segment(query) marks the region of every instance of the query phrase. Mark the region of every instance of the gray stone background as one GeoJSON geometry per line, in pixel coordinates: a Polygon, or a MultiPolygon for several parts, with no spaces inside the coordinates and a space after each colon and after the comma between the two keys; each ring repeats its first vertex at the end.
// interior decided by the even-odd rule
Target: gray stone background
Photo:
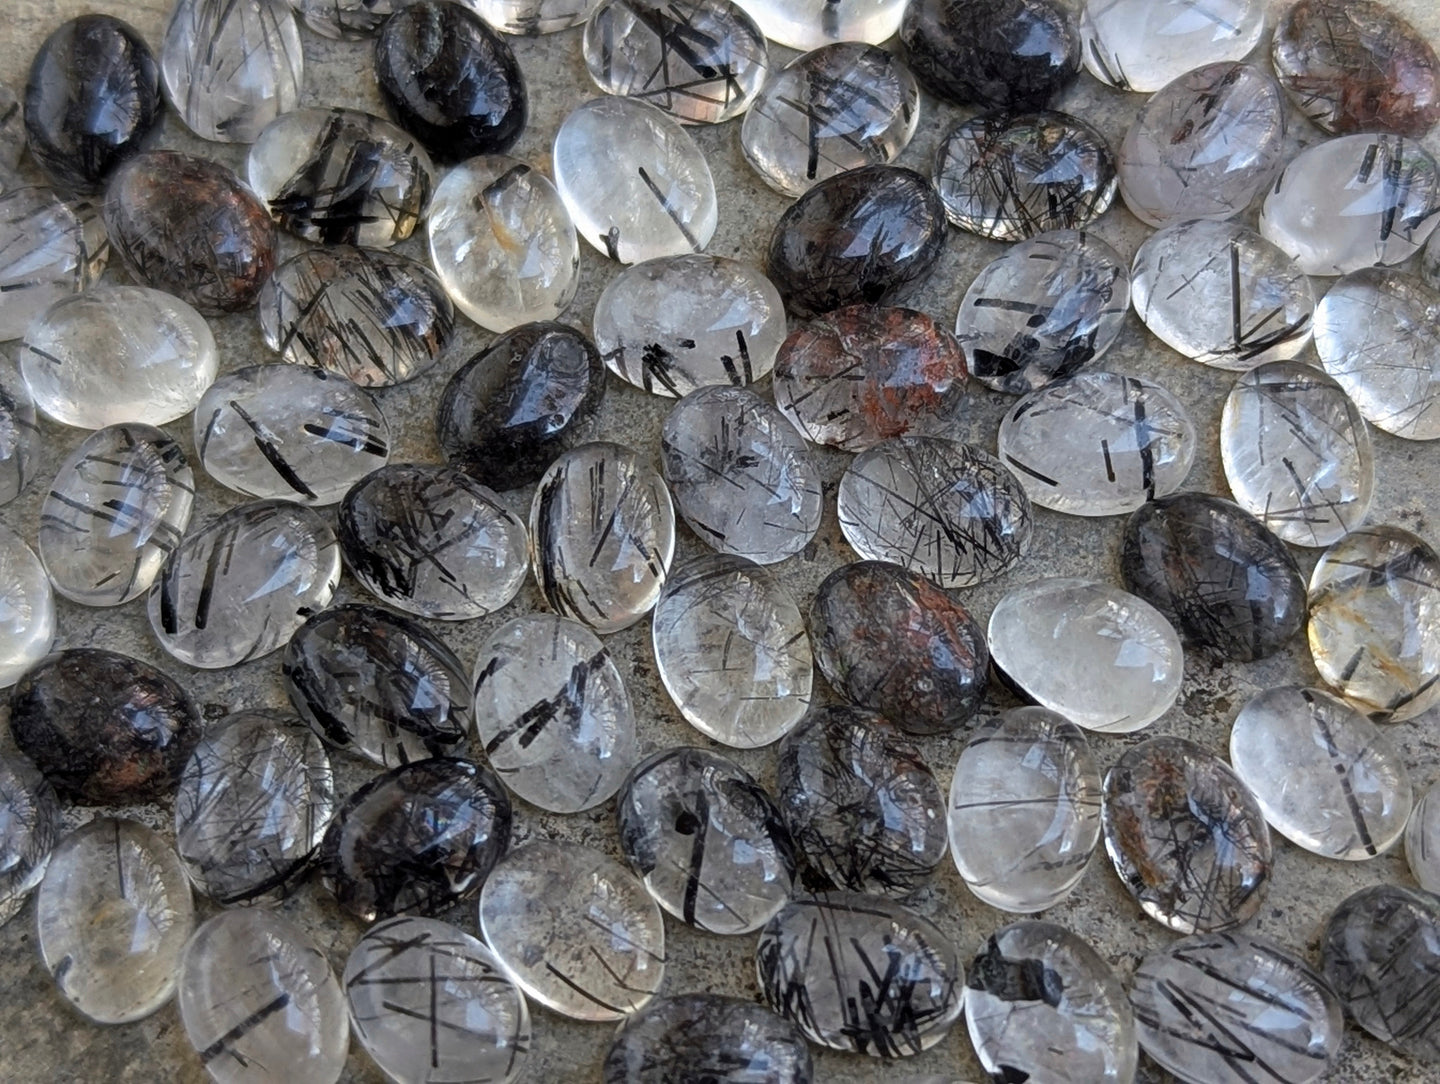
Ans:
{"type": "MultiPolygon", "coordinates": [[[[106,1028],[86,1023],[56,993],[35,949],[33,901],[0,932],[0,1082],[196,1082],[208,1079],[185,1037],[173,1002],[143,1022],[106,1028]]],[[[223,673],[191,670],[158,650],[139,599],[117,609],[91,610],[60,600],[57,646],[101,646],[143,657],[187,684],[211,721],[241,708],[285,708],[278,654],[223,673]]],[[[1139,735],[1092,737],[1098,760],[1107,768],[1128,746],[1156,734],[1184,735],[1223,755],[1234,714],[1258,690],[1286,683],[1319,683],[1302,636],[1285,653],[1259,663],[1221,666],[1189,657],[1182,694],[1170,713],[1139,735]]],[[[1382,882],[1414,885],[1399,849],[1366,863],[1330,862],[1301,851],[1276,835],[1276,868],[1267,901],[1247,930],[1278,940],[1318,964],[1318,934],[1333,907],[1360,887],[1382,882]]],[[[1186,402],[1203,437],[1187,486],[1228,496],[1216,449],[1221,406],[1235,377],[1186,360],[1153,339],[1133,315],[1102,366],[1161,382],[1186,402]]],[[[742,157],[738,121],[692,131],[711,164],[719,195],[719,226],[708,251],[760,264],[769,232],[788,202],[761,184],[742,157]]],[[[1006,580],[960,594],[982,624],[1006,588],[1051,574],[1085,575],[1118,583],[1119,518],[1085,520],[1037,509],[1032,553],[1006,580]]],[[[1042,916],[1081,933],[1127,980],[1143,954],[1171,942],[1174,935],[1142,916],[1100,852],[1072,897],[1042,916]]],[[[530,125],[512,154],[548,171],[550,140],[572,106],[599,93],[585,76],[579,29],[537,39],[512,40],[532,94],[530,125]]],[[[35,47],[64,18],[101,9],[128,19],[158,52],[169,0],[11,0],[0,7],[0,79],[21,87],[35,47]]],[[[1440,471],[1440,444],[1411,443],[1376,431],[1377,489],[1370,521],[1396,523],[1436,542],[1434,481],[1440,471]]],[[[725,939],[697,933],[667,918],[668,966],[662,994],[710,990],[754,999],[753,936],[725,939]]],[[[378,396],[396,434],[393,462],[440,462],[433,434],[433,404],[449,376],[492,337],[464,320],[457,341],[432,372],[378,396]]],[[[636,700],[642,751],[709,742],[683,722],[656,678],[647,621],[607,639],[636,700]]],[[[898,1065],[817,1050],[817,1080],[829,1084],[906,1084],[924,1076],[982,1079],[961,1023],[937,1048],[898,1065]]],[[[305,105],[347,105],[380,112],[367,42],[332,42],[302,30],[307,60],[305,105]]],[[[530,1081],[596,1081],[612,1027],[576,1023],[537,1008],[530,1081]]],[[[989,933],[1011,919],[972,897],[947,858],[933,884],[908,902],[952,936],[967,961],[989,933]]],[[[1004,247],[954,230],[938,267],[898,301],[928,311],[948,327],[969,282],[1004,247]]],[[[779,566],[804,608],[824,575],[853,558],[836,525],[833,492],[849,456],[822,451],[828,508],[820,535],[805,552],[779,566]]],[[[670,404],[612,378],[601,416],[602,433],[656,458],[660,426],[670,404]]],[[[1440,1081],[1440,1068],[1409,1062],[1351,1026],[1333,1081],[1411,1084],[1440,1081]]],[[[516,802],[516,840],[568,837],[619,856],[611,804],[565,818],[516,802]]],[[[284,907],[328,952],[337,973],[362,930],[313,881],[284,907]]],[[[45,453],[36,479],[0,516],[34,544],[40,503],[58,464],[86,434],[41,420],[45,453]]],[[[1145,98],[1110,90],[1084,74],[1057,106],[1087,118],[1117,144],[1145,98]]],[[[1418,795],[1440,775],[1434,711],[1386,731],[1406,754],[1418,795]]],[[[223,371],[272,359],[249,313],[214,321],[223,371]]],[[[481,621],[433,626],[468,665],[489,631],[516,613],[539,608],[539,595],[529,584],[510,607],[481,621]]],[[[925,97],[917,136],[899,161],[928,173],[936,146],[950,125],[971,113],[925,97]]],[[[999,418],[1014,400],[976,385],[956,436],[993,451],[999,418]]],[[[582,283],[565,319],[587,330],[596,296],[620,267],[582,244],[582,283]]],[[[167,116],[159,144],[216,158],[242,172],[246,147],[202,143],[167,116]]],[[[1118,202],[1093,229],[1126,256],[1132,256],[1146,231],[1118,202]]],[[[200,476],[193,525],[242,500],[200,476]]],[[[1433,0],[1391,0],[1434,41],[1440,41],[1440,6],[1433,0]]],[[[945,788],[964,738],[919,741],[945,788]]],[[[373,767],[336,755],[337,792],[342,798],[372,774],[373,767]]],[[[773,785],[775,753],[728,751],[769,786],[773,785]]],[[[371,1084],[383,1078],[353,1041],[345,1080],[371,1084]]],[[[1289,141],[1295,151],[1322,139],[1322,133],[1294,114],[1289,141]]],[[[170,809],[145,807],[120,811],[171,833],[170,809]]],[[[168,427],[194,459],[189,418],[168,427]]],[[[701,551],[697,540],[682,527],[677,561],[701,551]]],[[[473,933],[477,924],[472,904],[447,917],[473,933]]],[[[335,601],[368,601],[347,576],[335,601]]],[[[1141,1081],[1170,1079],[1142,1058],[1141,1081]]],[[[424,260],[423,240],[411,239],[399,250],[424,260]]],[[[530,491],[507,495],[523,516],[530,491]]],[[[72,809],[67,822],[77,824],[99,811],[72,809]]],[[[1319,552],[1296,551],[1307,574],[1319,552]]],[[[984,711],[1012,706],[993,693],[984,711]]],[[[196,899],[200,919],[214,911],[208,901],[196,899]]],[[[777,66],[795,54],[776,46],[777,66]]]]}

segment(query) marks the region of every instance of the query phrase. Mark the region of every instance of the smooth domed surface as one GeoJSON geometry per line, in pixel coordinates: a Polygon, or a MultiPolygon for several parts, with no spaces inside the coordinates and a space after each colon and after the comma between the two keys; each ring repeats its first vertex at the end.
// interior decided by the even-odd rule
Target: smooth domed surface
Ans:
{"type": "Polygon", "coordinates": [[[904,0],[744,0],[743,6],[755,19],[768,38],[777,43],[798,50],[815,49],[829,42],[844,41],[862,41],[877,46],[896,34],[906,5],[904,0]]]}
{"type": "Polygon", "coordinates": [[[1174,79],[1195,68],[1215,62],[1241,60],[1256,46],[1265,30],[1265,0],[1209,0],[1202,6],[1191,0],[1083,0],[1080,21],[1083,61],[1088,71],[1100,82],[1125,90],[1146,93],[1158,91],[1174,79]]]}
{"type": "Polygon", "coordinates": [[[792,1024],[748,1000],[700,993],[658,998],[623,1023],[609,1049],[603,1067],[603,1084],[670,1084],[701,1080],[714,1084],[744,1084],[749,1080],[763,1080],[770,1084],[812,1084],[812,1058],[803,1037],[792,1024]]]}
{"type": "Polygon", "coordinates": [[[23,757],[13,754],[0,755],[0,927],[15,916],[46,871],[51,853],[60,836],[62,825],[60,808],[54,791],[38,770],[23,757]]]}
{"type": "Polygon", "coordinates": [[[47,654],[54,640],[57,622],[51,582],[41,561],[19,535],[7,527],[0,526],[0,688],[11,686],[47,654]]]}
{"type": "Polygon", "coordinates": [[[507,34],[529,36],[558,32],[582,24],[595,5],[596,0],[465,0],[466,4],[473,9],[495,29],[507,34]]]}
{"type": "Polygon", "coordinates": [[[1440,895],[1440,785],[1432,784],[1415,805],[1407,825],[1404,840],[1406,859],[1412,874],[1423,889],[1440,895]]]}
{"type": "Polygon", "coordinates": [[[5,191],[0,197],[0,341],[22,337],[33,319],[61,299],[89,288],[102,273],[108,260],[110,243],[100,212],[89,202],[66,200],[48,188],[28,187],[5,191]]]}

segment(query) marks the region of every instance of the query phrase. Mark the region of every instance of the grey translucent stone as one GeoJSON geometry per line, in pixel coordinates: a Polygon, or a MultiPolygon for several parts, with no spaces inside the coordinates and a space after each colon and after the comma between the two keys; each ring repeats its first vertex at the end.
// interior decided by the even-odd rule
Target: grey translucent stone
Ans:
{"type": "Polygon", "coordinates": [[[1072,374],[1105,353],[1119,335],[1129,307],[1130,289],[1129,270],[1119,253],[1094,233],[1058,229],[1020,242],[987,265],[971,283],[956,314],[955,335],[964,350],[969,373],[992,389],[1019,395],[1072,374]]]}
{"type": "Polygon", "coordinates": [[[1198,432],[1182,402],[1161,385],[1115,372],[1091,370],[1043,387],[1021,399],[1002,419],[997,438],[998,458],[1012,471],[1034,505],[1074,515],[1103,516],[1129,514],[1149,500],[1177,491],[1186,482],[1198,445],[1198,432]]]}
{"type": "Polygon", "coordinates": [[[169,557],[146,602],[151,628],[162,647],[181,661],[206,670],[223,668],[266,655],[284,645],[311,614],[328,606],[340,577],[340,553],[333,531],[315,511],[286,502],[262,501],[231,508],[188,535],[169,557]]]}
{"type": "Polygon", "coordinates": [[[841,891],[794,900],[765,926],[756,949],[756,969],[763,997],[772,1009],[796,1025],[809,1041],[827,1048],[885,1058],[916,1056],[943,1040],[961,1014],[963,974],[956,948],[945,934],[927,919],[895,902],[841,891]]]}
{"type": "Polygon", "coordinates": [[[619,789],[638,757],[635,719],[629,695],[615,662],[596,636],[583,625],[551,614],[528,614],[509,621],[494,632],[478,652],[473,679],[475,729],[490,765],[514,793],[540,808],[567,814],[587,809],[607,800],[619,789]]]}
{"type": "Polygon", "coordinates": [[[1409,818],[1404,837],[1405,856],[1413,877],[1425,891],[1440,894],[1440,783],[1433,783],[1416,804],[1409,818]]]}
{"type": "Polygon", "coordinates": [[[1236,223],[1199,220],[1165,227],[1147,239],[1137,250],[1132,268],[1132,303],[1138,316],[1154,335],[1183,355],[1215,368],[1243,371],[1263,362],[1296,357],[1310,341],[1316,298],[1308,277],[1286,253],[1252,230],[1236,223]]]}
{"type": "Polygon", "coordinates": [[[466,5],[474,10],[494,28],[507,34],[529,36],[558,32],[583,23],[595,6],[597,0],[465,0],[466,5]]]}
{"type": "Polygon", "coordinates": [[[187,1036],[212,1078],[220,1084],[285,1084],[300,1079],[317,1084],[332,1084],[340,1078],[348,1054],[349,1027],[343,994],[323,951],[294,922],[272,911],[251,909],[220,912],[198,927],[185,949],[178,986],[178,1009],[187,1036]]]}
{"type": "Polygon", "coordinates": [[[1308,636],[1312,658],[1322,679],[1361,712],[1378,721],[1401,721],[1416,717],[1440,700],[1440,556],[1421,538],[1401,528],[1383,525],[1359,528],[1333,544],[1323,553],[1310,578],[1308,636]]]}
{"type": "Polygon", "coordinates": [[[190,412],[216,377],[219,353],[209,326],[198,312],[180,299],[150,288],[106,284],[58,301],[31,322],[18,355],[19,367],[39,410],[59,423],[89,429],[129,422],[163,425],[190,412]]]}
{"type": "Polygon", "coordinates": [[[1130,747],[1109,770],[1105,778],[1102,820],[1106,849],[1120,879],[1150,917],[1181,933],[1212,933],[1236,927],[1256,915],[1267,893],[1272,869],[1272,849],[1267,825],[1255,797],[1225,761],[1189,740],[1164,735],[1130,747]]]}
{"type": "Polygon", "coordinates": [[[109,241],[98,208],[88,203],[65,200],[48,188],[18,188],[0,195],[0,341],[22,337],[32,320],[60,299],[86,290],[98,279],[109,258],[109,241]]]}
{"type": "Polygon", "coordinates": [[[806,548],[821,524],[824,495],[818,467],[806,443],[791,423],[769,402],[747,388],[712,386],[691,391],[668,413],[661,434],[661,468],[679,514],[703,542],[719,552],[734,554],[765,565],[779,562],[806,548]]]}
{"type": "Polygon", "coordinates": [[[1147,601],[1107,584],[1080,579],[1054,578],[1010,589],[992,610],[987,633],[993,666],[1027,699],[1056,712],[1080,726],[1101,733],[1129,733],[1146,727],[1171,709],[1180,691],[1184,667],[1181,640],[1164,616],[1147,601]]]}
{"type": "Polygon", "coordinates": [[[660,396],[681,397],[704,385],[749,385],[769,375],[787,331],[783,300],[773,284],[759,270],[731,259],[699,254],[684,254],[648,260],[625,270],[610,280],[596,303],[592,322],[595,342],[609,370],[631,384],[660,396]]]}
{"type": "Polygon", "coordinates": [[[177,547],[189,523],[194,496],[194,476],[182,448],[164,432],[148,425],[113,425],[89,435],[61,465],[40,513],[38,548],[55,590],[73,601],[92,606],[117,606],[148,590],[168,556],[177,547]]]}
{"type": "Polygon", "coordinates": [[[290,895],[306,871],[334,810],[334,785],[330,762],[318,737],[292,717],[261,711],[242,711],[228,717],[218,728],[202,736],[181,775],[175,797],[174,828],[179,855],[194,886],[222,906],[275,902],[290,895]]]}
{"type": "Polygon", "coordinates": [[[16,498],[33,476],[41,444],[40,432],[37,424],[35,408],[29,392],[17,369],[7,360],[0,360],[0,506],[16,498]]]}
{"type": "Polygon", "coordinates": [[[41,881],[62,828],[60,808],[53,789],[31,762],[16,754],[0,754],[0,927],[15,916],[30,893],[41,881]]]}
{"type": "Polygon", "coordinates": [[[1333,377],[1366,419],[1382,430],[1410,440],[1440,439],[1440,319],[1440,292],[1415,276],[1381,268],[1364,268],[1339,279],[1321,301],[1315,312],[1315,346],[1325,371],[1333,377]]]}
{"type": "Polygon", "coordinates": [[[1241,376],[1227,398],[1221,420],[1220,449],[1226,479],[1236,502],[1284,540],[1302,546],[1327,546],[1361,523],[1369,511],[1374,489],[1374,461],[1369,432],[1362,415],[1337,382],[1311,366],[1293,360],[1264,364],[1241,376]]]}
{"type": "Polygon", "coordinates": [[[326,38],[355,39],[373,36],[388,16],[400,8],[406,6],[407,0],[289,0],[297,14],[311,31],[326,38]]]}
{"type": "Polygon", "coordinates": [[[1423,250],[1420,269],[1421,276],[1428,285],[1435,288],[1440,288],[1440,241],[1436,240],[1438,234],[1432,233],[1431,238],[1423,250]]]}
{"type": "Polygon", "coordinates": [[[587,21],[583,42],[584,59],[592,80],[605,93],[645,100],[684,123],[720,123],[745,113],[759,93],[771,66],[764,34],[740,4],[725,0],[602,0],[587,21]]]}
{"type": "Polygon", "coordinates": [[[1195,68],[1166,85],[1147,102],[1125,136],[1116,157],[1120,191],[1127,207],[1141,220],[1155,227],[1196,219],[1225,220],[1241,213],[1271,183],[1283,164],[1286,124],[1280,87],[1272,75],[1252,65],[1227,61],[1195,68]]]}
{"type": "Polygon", "coordinates": [[[1372,722],[1345,702],[1320,690],[1286,686],[1266,690],[1248,701],[1234,721],[1229,740],[1230,760],[1237,774],[1251,788],[1265,817],[1276,830],[1302,848],[1330,859],[1363,860],[1383,853],[1400,840],[1412,807],[1412,788],[1403,758],[1372,722]]]}
{"type": "Polygon", "coordinates": [[[838,499],[839,524],[847,541],[862,558],[890,561],[923,575],[945,588],[966,587],[993,580],[1011,569],[1028,550],[1032,528],[1030,501],[1021,485],[1007,467],[977,447],[937,437],[902,437],[882,442],[856,457],[840,480],[838,499]]]}
{"type": "Polygon", "coordinates": [[[1118,976],[1088,943],[1059,924],[1023,919],[994,932],[969,967],[965,997],[965,1016],[971,1042],[982,1065],[995,1080],[1057,1081],[1078,1084],[1126,1084],[1134,1080],[1139,1057],[1134,1015],[1118,976]]]}
{"type": "Polygon", "coordinates": [[[353,1034],[389,1079],[404,1084],[452,1081],[456,1084],[510,1084],[524,1076],[532,1042],[531,1019],[523,994],[502,972],[494,955],[482,941],[455,927],[433,919],[406,916],[386,920],[370,928],[351,951],[342,976],[353,1034]]]}
{"type": "Polygon", "coordinates": [[[905,6],[905,0],[743,0],[743,6],[755,19],[770,40],[797,50],[812,50],[832,41],[862,41],[876,46],[890,39],[899,29],[905,6]]]}
{"type": "Polygon", "coordinates": [[[615,1021],[642,1008],[657,992],[665,972],[665,934],[661,910],[638,879],[615,860],[577,843],[536,841],[512,851],[492,872],[480,893],[480,931],[506,973],[530,997],[559,1014],[586,1021],[615,1021]]]}
{"type": "Polygon", "coordinates": [[[388,422],[370,393],[324,369],[288,364],[261,364],[239,369],[217,378],[195,409],[193,432],[196,450],[207,473],[219,483],[246,496],[287,500],[302,504],[321,505],[337,503],[356,482],[389,460],[391,435],[388,422]]]}
{"type": "Polygon", "coordinates": [[[1265,30],[1265,0],[1210,0],[1200,5],[1191,0],[1085,0],[1080,14],[1083,64],[1097,80],[1121,89],[1147,93],[1157,91],[1182,74],[1203,65],[1221,61],[1239,61],[1252,51],[1265,30]]]}
{"type": "Polygon", "coordinates": [[[670,914],[693,927],[721,935],[747,934],[761,927],[789,901],[797,870],[794,845],[773,798],[739,765],[725,757],[696,747],[680,747],[659,752],[637,765],[617,798],[617,823],[623,855],[654,898],[670,914]]]}
{"type": "Polygon", "coordinates": [[[1029,913],[1048,909],[1065,899],[1081,881],[1100,836],[1101,773],[1083,732],[1062,716],[1039,706],[1011,709],[978,727],[960,753],[949,792],[948,831],[951,853],[966,887],[982,901],[1003,911],[1029,913]]]}
{"type": "Polygon", "coordinates": [[[670,496],[660,475],[631,450],[615,443],[595,442],[578,446],[560,456],[540,480],[534,495],[529,522],[532,566],[541,592],[550,607],[603,633],[618,631],[636,623],[655,606],[663,588],[675,550],[675,518],[670,496]]]}
{"type": "Polygon", "coordinates": [[[175,991],[182,953],[194,923],[190,888],[177,855],[157,833],[138,822],[100,817],[67,835],[54,850],[35,899],[41,960],[54,977],[60,994],[91,1021],[108,1024],[139,1020],[157,1011],[175,991]]]}
{"type": "Polygon", "coordinates": [[[164,87],[181,120],[201,139],[243,143],[253,142],[267,123],[299,105],[304,73],[304,59],[296,18],[287,0],[177,0],[166,29],[160,57],[164,87]]]}
{"type": "Polygon", "coordinates": [[[556,319],[575,297],[579,281],[579,248],[574,223],[552,182],[539,171],[516,159],[495,155],[474,157],[453,167],[441,180],[433,195],[427,219],[427,236],[431,262],[454,304],[475,322],[492,331],[505,332],[529,322],[556,319]]]}
{"type": "Polygon", "coordinates": [[[680,1081],[713,1084],[745,1084],[749,1081],[763,1081],[767,1084],[812,1084],[813,1061],[803,1037],[793,1025],[752,1001],[706,993],[657,998],[622,1024],[606,1056],[603,1068],[603,1084],[675,1084],[680,1081]]]}
{"type": "Polygon", "coordinates": [[[819,181],[850,169],[893,162],[911,141],[919,121],[920,99],[916,79],[898,58],[883,49],[857,41],[846,41],[822,46],[799,57],[772,76],[743,119],[740,142],[747,160],[767,185],[788,196],[799,196],[819,181]]]}
{"type": "Polygon", "coordinates": [[[1192,935],[1144,957],[1135,975],[1130,995],[1141,1047],[1156,1062],[1188,1084],[1251,1084],[1260,1079],[1305,1084],[1320,1077],[1335,1065],[1344,1040],[1343,1009],[1328,985],[1302,959],[1269,940],[1238,933],[1192,935]]]}
{"type": "Polygon", "coordinates": [[[1420,249],[1440,221],[1440,166],[1418,143],[1401,137],[1381,134],[1357,134],[1330,139],[1302,151],[1287,164],[1265,198],[1259,221],[1260,234],[1295,259],[1302,272],[1313,275],[1342,275],[1368,266],[1400,264],[1420,249]]]}
{"type": "Polygon", "coordinates": [[[0,525],[0,688],[10,687],[50,651],[56,633],[56,609],[50,580],[43,564],[21,537],[8,527],[0,525]]]}

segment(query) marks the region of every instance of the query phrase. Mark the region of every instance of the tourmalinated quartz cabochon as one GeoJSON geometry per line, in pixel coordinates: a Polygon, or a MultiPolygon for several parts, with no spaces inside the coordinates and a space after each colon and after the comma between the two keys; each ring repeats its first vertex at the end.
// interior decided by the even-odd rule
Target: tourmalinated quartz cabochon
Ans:
{"type": "Polygon", "coordinates": [[[1221,61],[1239,61],[1252,51],[1265,30],[1266,0],[1210,0],[1199,6],[1192,0],[1083,0],[1080,21],[1083,64],[1100,82],[1125,90],[1147,93],[1158,91],[1174,79],[1195,68],[1221,61]]]}
{"type": "Polygon", "coordinates": [[[109,238],[98,208],[87,202],[64,199],[48,188],[30,187],[5,191],[0,197],[0,341],[22,337],[33,318],[63,298],[89,288],[102,272],[109,258],[109,238]]]}
{"type": "Polygon", "coordinates": [[[325,38],[351,40],[372,36],[389,14],[405,6],[408,0],[289,0],[297,14],[311,31],[325,38]]]}
{"type": "Polygon", "coordinates": [[[1405,831],[1404,846],[1407,862],[1414,878],[1428,892],[1440,894],[1440,783],[1432,783],[1414,807],[1405,831]]]}
{"type": "Polygon", "coordinates": [[[30,893],[42,879],[62,828],[60,808],[53,790],[38,770],[23,757],[7,753],[0,756],[0,926],[16,915],[30,893]]]}
{"type": "Polygon", "coordinates": [[[56,627],[56,611],[51,583],[44,566],[20,535],[0,524],[0,688],[11,686],[47,654],[53,644],[56,627]]]}
{"type": "MultiPolygon", "coordinates": [[[[17,497],[34,475],[38,454],[43,448],[33,400],[17,369],[6,360],[0,360],[0,506],[17,497]]],[[[816,523],[818,528],[819,513],[817,504],[816,523]]],[[[817,480],[817,502],[819,496],[817,480]]]]}
{"type": "Polygon", "coordinates": [[[582,24],[595,5],[596,0],[463,0],[496,30],[512,35],[532,36],[557,32],[582,24]]]}
{"type": "Polygon", "coordinates": [[[763,1080],[770,1084],[812,1084],[812,1057],[801,1033],[790,1023],[751,1001],[711,994],[701,993],[658,998],[623,1022],[604,1060],[603,1084],[671,1084],[676,1081],[702,1080],[715,1084],[744,1084],[749,1080],[763,1080]]]}
{"type": "Polygon", "coordinates": [[[797,50],[811,50],[831,42],[844,41],[861,41],[877,46],[893,36],[899,27],[906,5],[905,0],[742,0],[742,5],[754,18],[769,40],[797,50]]]}

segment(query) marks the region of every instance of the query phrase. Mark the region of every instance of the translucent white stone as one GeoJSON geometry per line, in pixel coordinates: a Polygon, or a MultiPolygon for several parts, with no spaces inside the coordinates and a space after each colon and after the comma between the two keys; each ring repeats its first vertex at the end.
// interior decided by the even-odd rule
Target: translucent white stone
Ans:
{"type": "Polygon", "coordinates": [[[564,119],[554,139],[553,162],[556,187],[579,233],[601,253],[627,264],[662,256],[703,251],[718,224],[715,186],[703,153],[680,124],[652,106],[635,99],[604,97],[581,104],[564,119]]]}
{"type": "Polygon", "coordinates": [[[1297,845],[1327,858],[1357,861],[1375,857],[1399,841],[1410,813],[1413,792],[1403,758],[1372,722],[1344,701],[1318,690],[1287,686],[1268,690],[1251,699],[1236,717],[1229,737],[1230,762],[1238,775],[1252,789],[1269,824],[1297,845]]]}
{"type": "Polygon", "coordinates": [[[561,1015],[588,1021],[614,1021],[643,1007],[658,990],[665,971],[665,939],[662,912],[637,878],[617,862],[588,847],[574,843],[534,841],[511,852],[494,869],[482,888],[479,910],[481,932],[504,970],[529,996],[561,1015]]]}
{"type": "Polygon", "coordinates": [[[205,319],[189,305],[161,291],[135,286],[101,285],[55,303],[31,323],[18,357],[21,371],[39,410],[59,423],[90,429],[131,421],[161,426],[190,412],[218,373],[217,344],[205,319]]]}
{"type": "Polygon", "coordinates": [[[1225,60],[1238,61],[1251,52],[1265,30],[1265,0],[1210,0],[1200,5],[1191,0],[1085,0],[1081,12],[1082,57],[1087,69],[1101,82],[1124,89],[1146,93],[1158,91],[1177,76],[1202,65],[1225,60]]]}
{"type": "Polygon", "coordinates": [[[60,808],[54,790],[35,767],[22,756],[7,753],[0,756],[0,927],[12,919],[42,878],[62,828],[60,808]]]}
{"type": "Polygon", "coordinates": [[[876,45],[886,41],[898,31],[906,4],[904,0],[739,0],[741,6],[753,16],[767,37],[775,42],[799,50],[815,49],[827,43],[841,41],[861,41],[876,45]]]}
{"type": "Polygon", "coordinates": [[[1326,547],[1360,524],[1368,513],[1374,489],[1374,462],[1369,432],[1361,414],[1337,382],[1311,366],[1291,360],[1262,365],[1241,376],[1226,400],[1221,422],[1220,449],[1227,482],[1237,503],[1257,517],[1280,538],[1298,545],[1326,547]]]}
{"type": "Polygon", "coordinates": [[[997,439],[998,455],[1037,506],[1075,515],[1104,516],[1129,513],[1150,500],[1179,490],[1188,475],[1198,444],[1197,431],[1184,405],[1165,388],[1145,380],[1109,371],[1090,371],[1044,386],[1019,401],[1002,419],[997,439]]]}
{"type": "Polygon", "coordinates": [[[964,747],[956,765],[949,796],[948,829],[951,854],[967,887],[982,901],[1003,911],[1029,913],[1047,909],[1067,897],[1083,876],[1100,835],[1101,774],[1085,736],[1073,723],[1043,707],[1014,708],[979,726],[964,747]]]}
{"type": "Polygon", "coordinates": [[[41,561],[20,536],[8,527],[0,525],[0,688],[9,687],[49,652],[56,633],[56,614],[51,582],[41,561]]]}
{"type": "Polygon", "coordinates": [[[350,40],[372,36],[389,15],[407,4],[409,0],[288,0],[310,30],[326,38],[350,40]]]}
{"type": "Polygon", "coordinates": [[[332,1084],[339,1079],[348,1054],[349,1028],[344,997],[325,955],[297,925],[273,911],[251,909],[220,912],[197,928],[184,952],[177,999],[186,1035],[212,1078],[221,1084],[286,1084],[299,1080],[321,1084],[332,1084]]]}
{"type": "Polygon", "coordinates": [[[176,854],[158,834],[138,822],[99,817],[65,837],[55,849],[36,896],[39,950],[44,963],[54,976],[60,993],[83,1015],[98,1023],[122,1023],[142,1019],[159,1009],[175,991],[182,954],[194,922],[190,888],[176,854]]]}
{"type": "Polygon", "coordinates": [[[1418,143],[1401,137],[1381,134],[1358,134],[1334,138],[1306,149],[1288,163],[1265,198],[1258,225],[1262,235],[1294,258],[1303,272],[1314,275],[1340,275],[1373,265],[1393,265],[1403,262],[1420,249],[1440,221],[1440,166],[1418,143]]]}
{"type": "Polygon", "coordinates": [[[1427,789],[1413,809],[1404,836],[1405,854],[1411,873],[1423,889],[1440,895],[1440,783],[1434,783],[1427,789]]]}
{"type": "Polygon", "coordinates": [[[1142,599],[1105,583],[1058,577],[1013,588],[1000,599],[991,615],[987,635],[995,668],[1028,698],[1087,729],[1104,733],[1129,733],[1149,725],[1170,709],[1179,693],[1183,676],[1183,651],[1178,635],[1161,613],[1142,599]]]}
{"type": "Polygon", "coordinates": [[[1199,220],[1165,227],[1147,239],[1137,250],[1132,268],[1131,301],[1138,316],[1159,339],[1186,356],[1216,368],[1244,371],[1266,361],[1293,358],[1308,344],[1316,301],[1308,277],[1287,254],[1250,229],[1236,223],[1199,220]]]}
{"type": "Polygon", "coordinates": [[[584,22],[598,0],[465,0],[466,5],[475,11],[494,28],[508,34],[527,35],[547,34],[564,30],[584,22]]]}
{"type": "Polygon", "coordinates": [[[109,242],[101,215],[92,204],[64,200],[48,188],[18,188],[0,195],[0,340],[16,339],[25,333],[32,319],[61,299],[91,287],[108,262],[109,242]]]}
{"type": "Polygon", "coordinates": [[[528,322],[556,319],[568,306],[578,289],[579,251],[575,227],[564,202],[548,178],[523,162],[502,156],[477,156],[452,168],[436,187],[427,219],[427,235],[431,261],[452,300],[469,318],[491,331],[504,332],[528,322]]]}
{"type": "Polygon", "coordinates": [[[6,359],[0,359],[0,506],[16,498],[34,475],[42,445],[35,408],[28,389],[16,368],[6,359]]]}

